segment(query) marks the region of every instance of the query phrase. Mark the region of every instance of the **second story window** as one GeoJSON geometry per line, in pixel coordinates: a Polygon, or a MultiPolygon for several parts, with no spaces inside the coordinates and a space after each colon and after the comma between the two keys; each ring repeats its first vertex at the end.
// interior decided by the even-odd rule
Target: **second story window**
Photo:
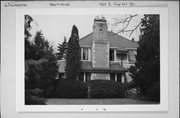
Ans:
{"type": "Polygon", "coordinates": [[[81,60],[89,60],[89,48],[81,48],[81,60]]]}
{"type": "Polygon", "coordinates": [[[125,53],[117,53],[117,57],[119,61],[128,61],[127,54],[125,53]]]}
{"type": "Polygon", "coordinates": [[[132,50],[130,51],[129,52],[129,61],[133,62],[136,61],[136,57],[135,57],[137,54],[136,50],[132,50]]]}
{"type": "Polygon", "coordinates": [[[84,48],[83,51],[83,60],[88,60],[88,48],[84,48]]]}
{"type": "Polygon", "coordinates": [[[110,50],[109,55],[109,59],[110,61],[114,61],[114,50],[110,50]]]}

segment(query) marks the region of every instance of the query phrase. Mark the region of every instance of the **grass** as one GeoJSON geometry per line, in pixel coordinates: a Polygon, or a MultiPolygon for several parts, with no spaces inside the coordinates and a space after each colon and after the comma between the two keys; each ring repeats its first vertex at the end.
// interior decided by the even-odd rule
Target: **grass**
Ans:
{"type": "Polygon", "coordinates": [[[47,99],[47,100],[46,104],[49,105],[83,105],[81,104],[90,105],[124,105],[139,104],[159,104],[159,102],[155,102],[143,100],[134,99],[126,98],[122,98],[106,99],[64,99],[54,98],[52,99],[47,99]]]}

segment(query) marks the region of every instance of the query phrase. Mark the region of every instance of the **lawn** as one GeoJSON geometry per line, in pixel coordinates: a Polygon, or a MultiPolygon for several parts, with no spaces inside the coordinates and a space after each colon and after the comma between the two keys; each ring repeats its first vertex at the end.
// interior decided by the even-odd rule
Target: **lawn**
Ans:
{"type": "Polygon", "coordinates": [[[46,104],[49,105],[69,105],[71,104],[76,105],[83,104],[92,105],[90,104],[97,105],[95,104],[99,105],[103,104],[101,105],[111,104],[113,105],[118,104],[116,105],[127,104],[125,105],[130,104],[158,104],[158,102],[155,102],[143,100],[128,98],[123,98],[107,99],[66,99],[55,98],[51,99],[47,99],[47,100],[46,104]]]}

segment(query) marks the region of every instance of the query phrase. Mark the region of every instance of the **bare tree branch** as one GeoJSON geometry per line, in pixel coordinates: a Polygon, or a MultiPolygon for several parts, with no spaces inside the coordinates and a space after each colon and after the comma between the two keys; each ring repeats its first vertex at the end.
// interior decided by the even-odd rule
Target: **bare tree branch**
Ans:
{"type": "Polygon", "coordinates": [[[119,21],[120,20],[116,18],[112,18],[117,21],[112,25],[118,25],[116,24],[123,23],[130,22],[132,18],[137,16],[137,14],[135,15],[129,15],[129,17],[124,18],[126,19],[122,19],[119,21]]]}
{"type": "Polygon", "coordinates": [[[138,28],[141,24],[141,22],[137,23],[139,24],[137,25],[133,28],[131,29],[127,29],[131,22],[134,17],[138,16],[138,14],[134,14],[136,15],[130,15],[127,17],[123,19],[114,18],[115,22],[115,23],[111,25],[114,26],[122,25],[122,27],[117,33],[131,32],[129,34],[129,38],[135,30],[138,29],[138,28]]]}
{"type": "Polygon", "coordinates": [[[116,33],[119,33],[130,32],[129,37],[130,37],[135,30],[141,25],[141,21],[137,26],[132,29],[126,30],[126,27],[121,30],[116,33]]]}

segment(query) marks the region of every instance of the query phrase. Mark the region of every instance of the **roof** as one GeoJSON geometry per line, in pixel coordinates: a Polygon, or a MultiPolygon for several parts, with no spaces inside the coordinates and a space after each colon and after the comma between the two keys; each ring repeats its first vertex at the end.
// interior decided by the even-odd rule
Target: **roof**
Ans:
{"type": "MultiPolygon", "coordinates": [[[[119,49],[117,50],[123,50],[135,48],[135,50],[138,46],[138,45],[137,43],[130,40],[117,34],[113,32],[108,31],[108,40],[110,44],[110,48],[115,47],[119,49]]],[[[86,46],[91,46],[93,38],[93,33],[91,33],[86,36],[80,39],[79,43],[81,47],[86,46]]]]}
{"type": "MultiPolygon", "coordinates": [[[[109,68],[93,68],[92,66],[92,62],[90,61],[81,61],[81,67],[80,71],[83,72],[96,72],[111,73],[121,73],[126,71],[127,70],[118,63],[113,62],[109,64],[109,68]]],[[[64,61],[60,61],[59,70],[60,73],[64,73],[65,71],[66,62],[64,61]]]]}

